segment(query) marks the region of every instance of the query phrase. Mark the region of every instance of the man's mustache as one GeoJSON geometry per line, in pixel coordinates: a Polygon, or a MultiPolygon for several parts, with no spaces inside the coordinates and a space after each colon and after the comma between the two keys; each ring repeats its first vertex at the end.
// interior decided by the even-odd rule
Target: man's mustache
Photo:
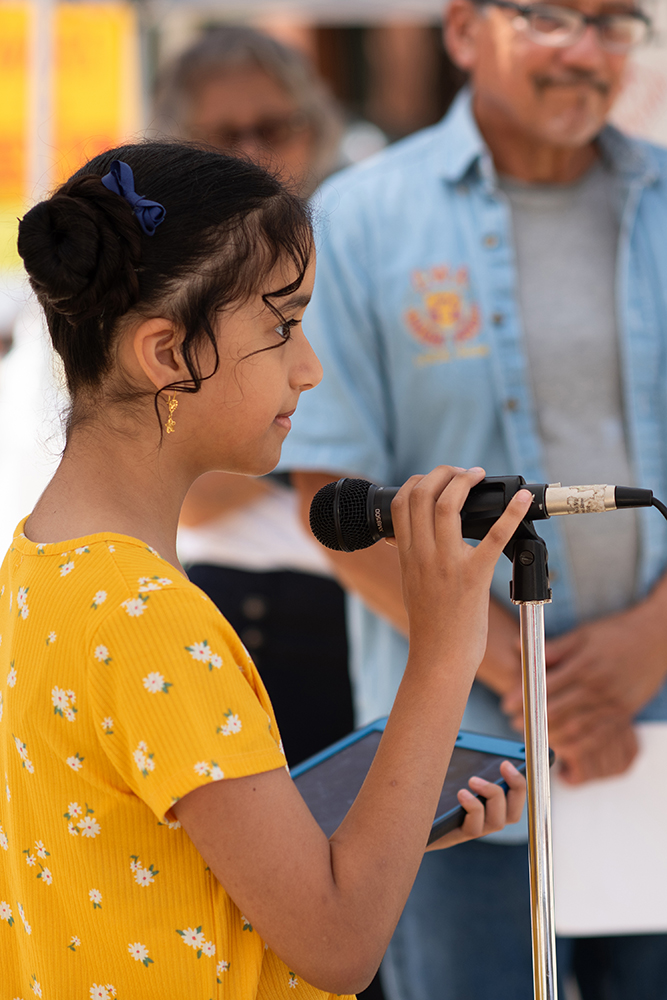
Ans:
{"type": "Polygon", "coordinates": [[[539,91],[543,91],[550,87],[569,87],[583,84],[591,87],[604,97],[608,96],[611,88],[609,83],[599,78],[595,74],[582,70],[580,71],[572,71],[561,76],[557,76],[538,74],[533,77],[535,85],[539,91]]]}

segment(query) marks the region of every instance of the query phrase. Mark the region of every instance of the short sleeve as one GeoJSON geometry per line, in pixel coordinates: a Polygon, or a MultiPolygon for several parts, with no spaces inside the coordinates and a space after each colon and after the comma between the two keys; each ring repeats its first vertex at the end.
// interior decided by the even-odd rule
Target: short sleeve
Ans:
{"type": "Polygon", "coordinates": [[[389,402],[380,330],[372,305],[373,292],[368,244],[368,230],[364,223],[360,191],[345,186],[342,194],[335,177],[324,189],[315,211],[319,222],[317,240],[317,268],[313,297],[304,316],[304,330],[322,364],[324,373],[322,381],[315,389],[302,394],[293,422],[293,428],[284,445],[279,468],[285,470],[313,469],[362,474],[380,482],[386,481],[389,474],[388,431],[389,402]]]}
{"type": "Polygon", "coordinates": [[[161,820],[176,800],[195,788],[212,781],[249,775],[283,767],[286,763],[268,696],[249,656],[228,623],[201,591],[193,586],[165,586],[161,589],[149,590],[128,599],[111,611],[96,631],[89,649],[89,693],[94,710],[96,731],[103,750],[121,777],[161,820]]]}

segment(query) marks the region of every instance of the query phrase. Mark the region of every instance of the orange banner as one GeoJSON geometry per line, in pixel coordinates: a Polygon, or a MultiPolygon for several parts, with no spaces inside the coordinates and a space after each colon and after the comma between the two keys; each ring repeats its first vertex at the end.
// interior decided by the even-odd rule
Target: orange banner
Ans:
{"type": "Polygon", "coordinates": [[[37,137],[48,131],[52,151],[49,186],[61,183],[85,161],[99,152],[135,136],[141,127],[141,99],[138,30],[135,12],[128,3],[60,3],[54,9],[50,121],[45,123],[31,120],[33,33],[39,30],[31,3],[15,3],[0,0],[0,269],[20,264],[15,249],[16,217],[25,211],[31,197],[31,158],[37,137]]]}

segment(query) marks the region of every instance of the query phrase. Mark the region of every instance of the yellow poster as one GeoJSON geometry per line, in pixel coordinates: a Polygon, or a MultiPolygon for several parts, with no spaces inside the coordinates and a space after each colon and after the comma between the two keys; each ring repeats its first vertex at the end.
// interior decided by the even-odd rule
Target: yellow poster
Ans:
{"type": "Polygon", "coordinates": [[[41,29],[32,4],[0,1],[0,270],[21,265],[15,248],[17,219],[29,206],[33,195],[35,155],[43,150],[46,135],[49,158],[47,186],[52,187],[67,179],[82,163],[104,149],[135,137],[141,127],[141,100],[138,31],[134,9],[127,3],[61,3],[54,6],[47,121],[37,121],[34,110],[41,105],[35,98],[35,33],[41,29]]]}

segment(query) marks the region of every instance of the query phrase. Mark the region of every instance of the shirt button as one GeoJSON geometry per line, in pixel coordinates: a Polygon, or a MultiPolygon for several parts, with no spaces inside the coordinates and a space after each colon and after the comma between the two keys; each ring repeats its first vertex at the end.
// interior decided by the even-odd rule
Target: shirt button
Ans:
{"type": "Polygon", "coordinates": [[[504,321],[504,315],[500,312],[494,312],[491,317],[491,321],[493,325],[498,326],[502,325],[504,321]]]}
{"type": "Polygon", "coordinates": [[[242,613],[247,619],[255,621],[262,619],[267,614],[267,605],[265,600],[259,595],[249,595],[244,600],[241,606],[242,613]]]}
{"type": "Polygon", "coordinates": [[[515,397],[511,397],[506,400],[505,405],[506,409],[511,412],[515,412],[519,407],[519,400],[515,397]]]}
{"type": "Polygon", "coordinates": [[[497,234],[493,233],[488,233],[483,238],[483,244],[485,248],[492,249],[496,248],[499,244],[499,238],[497,234]]]}

